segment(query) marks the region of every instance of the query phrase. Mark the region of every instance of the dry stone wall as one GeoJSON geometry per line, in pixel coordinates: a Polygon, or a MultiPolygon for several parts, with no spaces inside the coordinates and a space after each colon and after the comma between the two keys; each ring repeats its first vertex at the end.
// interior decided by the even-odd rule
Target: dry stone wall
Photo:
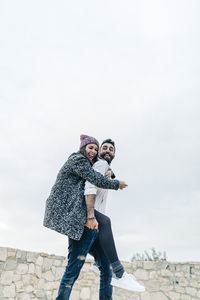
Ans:
{"type": "MultiPolygon", "coordinates": [[[[0,247],[0,300],[55,300],[60,280],[63,274],[67,262],[65,258],[60,256],[51,255],[44,253],[37,253],[8,248],[0,247]]],[[[200,262],[177,263],[163,262],[142,262],[138,261],[133,263],[124,262],[125,270],[135,275],[139,282],[143,284],[146,288],[146,292],[143,293],[131,292],[116,288],[114,288],[113,299],[116,300],[181,300],[196,300],[200,299],[200,262]]],[[[91,271],[90,268],[92,261],[87,260],[74,287],[71,296],[71,300],[98,300],[99,279],[99,275],[91,271]]]]}

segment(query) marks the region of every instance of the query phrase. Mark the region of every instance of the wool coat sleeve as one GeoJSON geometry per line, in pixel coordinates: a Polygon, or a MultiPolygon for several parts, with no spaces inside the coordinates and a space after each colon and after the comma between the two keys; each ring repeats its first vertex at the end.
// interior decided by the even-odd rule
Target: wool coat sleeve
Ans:
{"type": "Polygon", "coordinates": [[[75,156],[73,158],[73,162],[71,165],[72,172],[79,176],[88,181],[96,186],[100,188],[109,189],[115,189],[115,190],[119,189],[119,181],[117,180],[112,180],[108,179],[104,176],[98,172],[94,170],[93,169],[90,164],[87,158],[80,154],[81,155],[75,156]]]}

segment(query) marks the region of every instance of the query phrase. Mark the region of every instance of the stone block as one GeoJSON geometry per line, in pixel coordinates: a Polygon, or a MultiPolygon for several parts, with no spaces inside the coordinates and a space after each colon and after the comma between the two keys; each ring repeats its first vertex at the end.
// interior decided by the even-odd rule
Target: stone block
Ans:
{"type": "Polygon", "coordinates": [[[159,281],[162,286],[164,285],[167,286],[165,285],[170,285],[170,282],[168,278],[165,278],[161,277],[160,276],[159,281]]]}
{"type": "Polygon", "coordinates": [[[14,282],[20,281],[21,279],[21,275],[15,274],[14,273],[12,280],[14,282]]]}
{"type": "Polygon", "coordinates": [[[92,284],[93,283],[89,280],[83,280],[83,279],[79,281],[79,285],[81,288],[85,286],[91,286],[92,284]]]}
{"type": "Polygon", "coordinates": [[[88,272],[90,268],[91,265],[88,263],[84,263],[82,270],[84,272],[88,272]]]}
{"type": "Polygon", "coordinates": [[[26,293],[19,293],[17,296],[17,300],[30,300],[31,299],[31,295],[26,293]]]}
{"type": "Polygon", "coordinates": [[[161,283],[160,287],[160,291],[164,292],[168,292],[173,290],[173,286],[171,285],[162,285],[161,283]]]}
{"type": "Polygon", "coordinates": [[[149,278],[152,279],[158,279],[158,275],[156,271],[151,271],[149,274],[149,278]]]}
{"type": "Polygon", "coordinates": [[[25,287],[25,291],[26,293],[30,293],[34,291],[34,287],[31,285],[29,285],[25,287]]]}
{"type": "Polygon", "coordinates": [[[44,290],[52,290],[56,289],[57,285],[56,282],[46,282],[43,287],[44,290]]]}
{"type": "MultiPolygon", "coordinates": [[[[190,280],[190,286],[196,288],[200,288],[200,280],[198,283],[197,280],[190,280]]],[[[199,277],[200,279],[200,276],[199,277]]]]}
{"type": "Polygon", "coordinates": [[[187,295],[182,295],[181,298],[181,300],[191,300],[191,296],[187,295]]]}
{"type": "Polygon", "coordinates": [[[15,285],[13,284],[9,286],[5,286],[3,290],[3,296],[9,298],[15,297],[15,285]]]}
{"type": "Polygon", "coordinates": [[[62,277],[64,273],[65,269],[64,267],[59,267],[56,269],[55,280],[60,280],[62,277]]]}
{"type": "Polygon", "coordinates": [[[46,294],[46,298],[47,300],[51,300],[52,296],[52,292],[50,291],[46,291],[45,294],[46,294]]]}
{"type": "Polygon", "coordinates": [[[147,271],[142,269],[137,269],[134,273],[135,276],[137,280],[148,280],[149,279],[149,275],[147,271]]]}
{"type": "Polygon", "coordinates": [[[180,286],[185,287],[189,286],[189,281],[185,278],[180,278],[179,283],[180,286]]]}
{"type": "Polygon", "coordinates": [[[190,287],[186,287],[186,293],[194,297],[195,295],[196,297],[197,291],[195,288],[190,287]]]}
{"type": "Polygon", "coordinates": [[[54,281],[55,280],[53,275],[51,271],[46,271],[48,272],[42,273],[42,278],[46,279],[48,281],[54,281]]]}
{"type": "Polygon", "coordinates": [[[38,280],[38,289],[42,290],[43,289],[44,289],[45,280],[41,278],[41,279],[38,280]]]}
{"type": "Polygon", "coordinates": [[[180,300],[180,294],[175,292],[172,292],[172,291],[168,293],[169,297],[169,299],[178,300],[180,300]]]}
{"type": "Polygon", "coordinates": [[[8,271],[15,270],[17,267],[17,261],[13,259],[8,259],[5,264],[5,265],[4,269],[8,271]]]}
{"type": "Polygon", "coordinates": [[[2,271],[0,283],[3,285],[11,285],[14,272],[12,271],[4,271],[3,273],[2,271]]]}
{"type": "Polygon", "coordinates": [[[27,258],[26,256],[27,262],[32,263],[36,263],[38,255],[37,253],[31,252],[27,252],[27,258]]]}
{"type": "Polygon", "coordinates": [[[157,293],[152,293],[151,297],[152,299],[153,300],[168,300],[168,296],[167,298],[162,292],[155,292],[157,293]]]}
{"type": "Polygon", "coordinates": [[[143,263],[145,262],[141,261],[133,261],[132,264],[132,269],[135,270],[139,268],[143,268],[143,263]]]}
{"type": "Polygon", "coordinates": [[[160,290],[160,285],[159,281],[155,280],[148,280],[150,281],[146,281],[144,285],[146,288],[148,292],[155,292],[160,290]]]}
{"type": "Polygon", "coordinates": [[[88,272],[87,274],[87,272],[83,274],[83,278],[87,280],[93,280],[95,278],[95,274],[90,272],[91,273],[88,272]]]}
{"type": "Polygon", "coordinates": [[[27,252],[25,251],[17,250],[16,256],[17,260],[19,263],[23,263],[28,262],[26,260],[27,252]]]}
{"type": "Polygon", "coordinates": [[[39,298],[45,299],[45,294],[44,290],[34,290],[33,294],[38,298],[41,299],[39,298]]]}
{"type": "Polygon", "coordinates": [[[10,258],[15,258],[17,250],[15,249],[9,248],[7,249],[8,253],[7,251],[7,257],[10,258]]]}
{"type": "Polygon", "coordinates": [[[35,270],[35,265],[32,263],[30,263],[28,267],[28,273],[30,274],[34,274],[35,270]]]}
{"type": "Polygon", "coordinates": [[[42,267],[37,265],[35,267],[35,273],[38,278],[41,278],[42,276],[42,267]]]}
{"type": "Polygon", "coordinates": [[[161,276],[166,277],[173,277],[173,273],[171,271],[167,270],[161,270],[161,276]]]}
{"type": "Polygon", "coordinates": [[[144,269],[149,270],[155,270],[155,262],[149,261],[145,261],[143,265],[144,267],[144,269]]]}
{"type": "Polygon", "coordinates": [[[199,299],[200,297],[200,289],[199,291],[198,289],[196,297],[197,296],[199,299]]]}
{"type": "Polygon", "coordinates": [[[39,256],[36,261],[36,265],[42,266],[43,262],[44,258],[43,260],[43,257],[39,256]]]}
{"type": "Polygon", "coordinates": [[[26,264],[18,264],[16,271],[17,274],[27,274],[28,272],[28,265],[26,264]]]}
{"type": "Polygon", "coordinates": [[[181,287],[178,285],[175,286],[175,291],[181,293],[181,294],[185,294],[185,288],[183,287],[181,287]]]}
{"type": "Polygon", "coordinates": [[[24,286],[32,284],[32,275],[28,274],[24,275],[22,275],[22,279],[24,286]]]}
{"type": "MultiPolygon", "coordinates": [[[[93,295],[92,293],[91,300],[99,300],[99,294],[98,293],[94,293],[93,295]]],[[[77,299],[79,300],[79,298],[77,299]]]]}
{"type": "Polygon", "coordinates": [[[22,281],[17,281],[16,283],[15,281],[16,292],[19,293],[24,292],[24,286],[22,281]]]}
{"type": "Polygon", "coordinates": [[[6,261],[7,257],[7,248],[0,247],[0,261],[6,261]]]}
{"type": "Polygon", "coordinates": [[[56,267],[60,266],[62,262],[60,261],[62,260],[57,260],[56,258],[53,262],[53,266],[57,266],[56,267]]]}
{"type": "Polygon", "coordinates": [[[53,266],[52,265],[51,269],[52,272],[55,276],[56,272],[57,267],[53,266]]]}
{"type": "Polygon", "coordinates": [[[182,273],[186,273],[185,274],[187,277],[190,273],[190,266],[188,265],[183,265],[182,268],[182,273]]]}
{"type": "Polygon", "coordinates": [[[148,292],[145,292],[141,293],[141,297],[140,295],[141,299],[142,300],[152,300],[150,294],[148,292]]]}
{"type": "MultiPolygon", "coordinates": [[[[52,293],[52,299],[50,300],[55,300],[58,295],[58,291],[57,290],[53,290],[52,293]]],[[[73,296],[69,296],[71,297],[73,296]]],[[[72,299],[73,299],[74,298],[72,298],[72,299]]]]}
{"type": "Polygon", "coordinates": [[[0,262],[0,275],[2,270],[3,270],[5,262],[4,264],[4,262],[0,262]]]}
{"type": "Polygon", "coordinates": [[[81,292],[74,290],[73,289],[70,297],[72,300],[79,300],[80,298],[79,299],[80,293],[81,292]]]}
{"type": "MultiPolygon", "coordinates": [[[[63,267],[67,267],[66,266],[68,262],[68,259],[66,258],[64,259],[63,259],[61,263],[63,267]]],[[[58,260],[58,257],[57,258],[58,260]]],[[[84,266],[83,265],[83,267],[84,267],[84,266]]]]}
{"type": "Polygon", "coordinates": [[[90,299],[90,288],[88,287],[83,287],[80,294],[80,299],[90,299]]]}
{"type": "Polygon", "coordinates": [[[40,253],[40,256],[42,257],[46,257],[50,256],[46,253],[42,253],[44,252],[40,253]]]}
{"type": "Polygon", "coordinates": [[[33,285],[35,289],[37,288],[39,279],[34,275],[32,275],[31,278],[32,282],[31,285],[33,285]]]}
{"type": "Polygon", "coordinates": [[[45,272],[51,269],[53,262],[53,260],[48,258],[44,258],[43,265],[42,266],[42,270],[45,272]]]}

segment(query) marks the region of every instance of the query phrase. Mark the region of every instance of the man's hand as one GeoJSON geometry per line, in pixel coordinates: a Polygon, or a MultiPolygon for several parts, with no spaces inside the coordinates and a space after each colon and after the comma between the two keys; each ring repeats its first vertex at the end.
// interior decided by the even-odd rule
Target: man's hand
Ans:
{"type": "Polygon", "coordinates": [[[128,186],[125,182],[121,181],[119,181],[120,183],[119,189],[121,190],[127,187],[128,186]]]}
{"type": "Polygon", "coordinates": [[[104,176],[105,176],[105,177],[110,179],[113,173],[112,174],[112,170],[110,170],[106,172],[104,176]]]}
{"type": "Polygon", "coordinates": [[[98,229],[98,223],[96,219],[94,218],[95,219],[90,219],[88,220],[87,218],[87,221],[85,225],[87,227],[91,229],[98,229]]]}

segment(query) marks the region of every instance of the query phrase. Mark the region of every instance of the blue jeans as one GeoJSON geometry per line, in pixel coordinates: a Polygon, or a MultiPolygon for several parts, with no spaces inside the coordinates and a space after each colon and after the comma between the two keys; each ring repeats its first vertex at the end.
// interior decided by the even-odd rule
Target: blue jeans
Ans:
{"type": "Polygon", "coordinates": [[[69,239],[69,244],[68,248],[69,252],[68,255],[68,263],[61,281],[58,293],[56,300],[68,300],[70,296],[72,288],[75,282],[78,277],[87,255],[89,252],[93,256],[98,267],[100,271],[100,279],[99,300],[112,300],[112,286],[110,285],[112,274],[112,272],[110,268],[110,264],[104,252],[99,243],[98,235],[98,231],[95,229],[90,229],[85,227],[82,237],[79,241],[75,240],[69,239]]]}

